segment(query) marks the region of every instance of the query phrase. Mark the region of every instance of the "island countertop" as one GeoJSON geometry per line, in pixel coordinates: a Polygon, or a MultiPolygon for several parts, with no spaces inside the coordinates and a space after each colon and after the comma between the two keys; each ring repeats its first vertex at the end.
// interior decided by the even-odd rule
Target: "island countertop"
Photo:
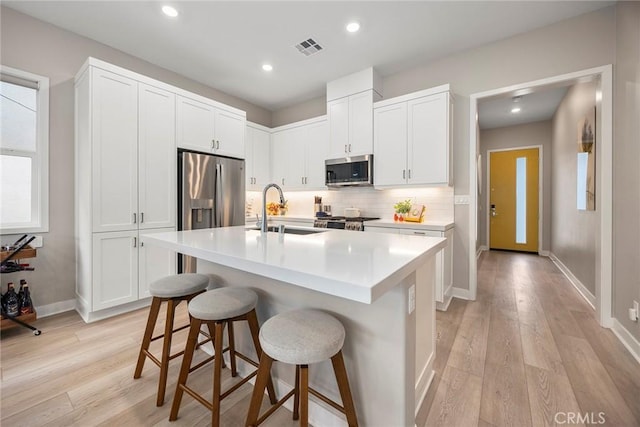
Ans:
{"type": "Polygon", "coordinates": [[[445,246],[447,240],[437,237],[418,237],[403,235],[371,233],[337,230],[328,230],[306,235],[284,234],[269,232],[263,235],[258,231],[242,226],[209,229],[145,234],[145,241],[180,253],[236,269],[259,275],[338,297],[369,304],[394,287],[401,280],[445,246]]]}

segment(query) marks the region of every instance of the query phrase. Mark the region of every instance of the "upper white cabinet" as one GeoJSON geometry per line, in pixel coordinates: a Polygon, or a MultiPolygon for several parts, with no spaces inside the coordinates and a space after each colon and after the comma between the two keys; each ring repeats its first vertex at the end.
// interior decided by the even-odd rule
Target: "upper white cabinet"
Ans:
{"type": "Polygon", "coordinates": [[[448,84],[439,87],[376,103],[374,110],[374,185],[379,186],[423,185],[451,185],[451,179],[451,100],[448,84]]]}
{"type": "Polygon", "coordinates": [[[329,147],[327,155],[330,158],[336,158],[369,154],[373,153],[373,102],[381,98],[380,94],[381,80],[372,68],[352,74],[328,83],[327,88],[327,111],[329,126],[329,147]]]}
{"type": "Polygon", "coordinates": [[[251,123],[247,123],[246,132],[246,156],[245,160],[246,176],[246,189],[249,191],[257,191],[262,190],[269,181],[270,177],[270,159],[271,133],[267,128],[251,123]]]}
{"type": "Polygon", "coordinates": [[[324,161],[326,157],[326,142],[328,135],[328,129],[326,117],[300,122],[275,129],[272,138],[272,150],[271,154],[272,164],[272,181],[278,184],[285,190],[309,190],[326,188],[324,181],[324,161]]]}
{"type": "Polygon", "coordinates": [[[221,108],[212,101],[208,102],[178,95],[176,102],[176,142],[178,147],[188,149],[220,155],[238,158],[244,158],[245,152],[245,138],[246,116],[241,110],[231,111],[231,107],[221,108]]]}

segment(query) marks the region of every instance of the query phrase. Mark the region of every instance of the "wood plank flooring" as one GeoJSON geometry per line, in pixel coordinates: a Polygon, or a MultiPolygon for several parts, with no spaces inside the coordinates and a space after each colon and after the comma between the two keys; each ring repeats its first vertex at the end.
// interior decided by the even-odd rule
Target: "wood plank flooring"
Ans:
{"type": "Polygon", "coordinates": [[[493,251],[481,254],[478,273],[478,296],[476,301],[453,300],[447,312],[437,312],[437,351],[435,363],[436,376],[418,417],[418,426],[536,426],[575,425],[640,426],[640,365],[609,330],[600,327],[594,317],[594,312],[549,259],[535,255],[493,251]],[[568,422],[569,414],[577,414],[568,422]]]}
{"type": "MultiPolygon", "coordinates": [[[[479,263],[477,301],[453,300],[447,312],[437,312],[437,352],[434,364],[436,375],[418,417],[418,426],[538,426],[599,424],[599,414],[604,412],[605,426],[640,427],[640,366],[610,331],[599,327],[594,317],[594,312],[548,259],[532,255],[501,252],[484,252],[479,263]],[[571,423],[561,413],[574,413],[592,417],[571,423]]],[[[74,311],[38,320],[43,333],[39,338],[21,328],[4,331],[0,343],[0,424],[4,426],[210,426],[210,412],[186,395],[177,421],[169,423],[168,416],[175,386],[180,359],[171,364],[164,407],[155,407],[158,371],[148,360],[141,379],[134,381],[132,376],[148,310],[144,309],[99,322],[86,325],[74,311]]],[[[246,384],[222,403],[221,426],[243,426],[252,388],[246,384]]],[[[189,379],[189,384],[207,396],[211,391],[211,369],[205,367],[189,379]]],[[[298,425],[284,407],[263,425],[288,427],[298,425]]],[[[186,329],[177,335],[173,343],[174,350],[182,348],[186,339],[186,329]]],[[[178,310],[177,324],[187,321],[186,307],[183,303],[178,310]]],[[[225,368],[224,387],[236,382],[225,368]]],[[[154,342],[151,349],[159,350],[160,342],[154,342]]]]}

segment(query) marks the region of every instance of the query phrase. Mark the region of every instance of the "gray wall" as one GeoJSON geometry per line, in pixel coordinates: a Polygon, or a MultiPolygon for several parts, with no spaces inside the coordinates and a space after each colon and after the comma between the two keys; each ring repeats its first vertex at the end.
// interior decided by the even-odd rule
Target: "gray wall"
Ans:
{"type": "Polygon", "coordinates": [[[632,322],[627,315],[627,309],[631,307],[631,300],[640,301],[640,138],[640,2],[624,2],[617,5],[616,55],[614,104],[613,199],[613,246],[614,262],[613,267],[614,283],[613,308],[614,315],[640,342],[640,322],[632,322]]]}
{"type": "Polygon", "coordinates": [[[541,246],[542,250],[549,251],[551,239],[551,133],[551,120],[544,121],[493,129],[481,130],[480,135],[480,152],[482,156],[482,181],[483,185],[482,194],[479,198],[478,235],[478,242],[482,245],[488,246],[486,221],[487,217],[486,201],[488,192],[487,184],[488,160],[488,150],[501,149],[541,145],[542,175],[542,206],[543,210],[542,221],[542,239],[541,246]]]}
{"type": "MultiPolygon", "coordinates": [[[[577,184],[578,122],[588,114],[592,113],[596,103],[596,82],[577,84],[571,87],[560,104],[553,119],[553,134],[551,160],[552,164],[552,198],[551,202],[552,216],[551,251],[582,283],[595,296],[595,291],[597,238],[599,233],[600,211],[577,211],[577,184]]],[[[599,147],[596,141],[596,162],[598,162],[599,147]]],[[[600,189],[596,188],[596,201],[600,189]]]]}
{"type": "MultiPolygon", "coordinates": [[[[33,273],[4,275],[1,281],[4,290],[8,281],[24,278],[32,284],[34,303],[38,306],[75,298],[74,196],[74,75],[89,55],[247,111],[248,120],[269,126],[271,122],[271,113],[242,100],[223,93],[104,45],[27,16],[2,6],[0,13],[1,64],[49,77],[50,81],[50,170],[49,174],[50,196],[49,218],[50,232],[44,234],[44,246],[38,253],[38,257],[30,261],[36,269],[33,273]]],[[[14,236],[2,236],[2,242],[15,241],[14,236]]]]}
{"type": "MultiPolygon", "coordinates": [[[[469,95],[503,87],[599,66],[614,63],[616,33],[615,6],[613,6],[477,48],[459,53],[406,71],[383,77],[383,96],[389,98],[448,83],[456,94],[454,120],[453,161],[455,194],[469,195],[469,95]]],[[[454,259],[454,287],[469,289],[469,250],[475,251],[475,247],[469,248],[469,205],[455,205],[454,259]]],[[[278,124],[291,123],[285,115],[277,111],[272,115],[278,118],[278,124]]],[[[302,119],[296,115],[295,120],[302,119]]]]}

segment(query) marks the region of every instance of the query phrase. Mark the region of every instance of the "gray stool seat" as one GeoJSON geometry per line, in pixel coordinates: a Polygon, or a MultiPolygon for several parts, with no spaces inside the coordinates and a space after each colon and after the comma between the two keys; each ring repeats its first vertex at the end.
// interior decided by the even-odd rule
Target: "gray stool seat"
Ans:
{"type": "Polygon", "coordinates": [[[155,281],[149,285],[149,291],[152,296],[163,298],[168,298],[179,297],[196,293],[206,289],[209,284],[209,277],[205,275],[192,273],[184,273],[165,277],[155,281]]]}
{"type": "Polygon", "coordinates": [[[330,359],[342,349],[345,337],[345,329],[339,321],[330,315],[317,310],[303,309],[283,313],[275,316],[266,321],[260,330],[259,338],[263,351],[273,359],[290,364],[306,365],[330,359]]]}
{"type": "Polygon", "coordinates": [[[229,319],[245,314],[254,309],[257,303],[258,297],[256,293],[250,289],[244,288],[219,288],[200,294],[189,302],[188,309],[191,316],[201,320],[207,320],[211,321],[229,319]]]}

